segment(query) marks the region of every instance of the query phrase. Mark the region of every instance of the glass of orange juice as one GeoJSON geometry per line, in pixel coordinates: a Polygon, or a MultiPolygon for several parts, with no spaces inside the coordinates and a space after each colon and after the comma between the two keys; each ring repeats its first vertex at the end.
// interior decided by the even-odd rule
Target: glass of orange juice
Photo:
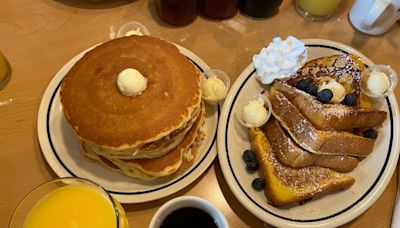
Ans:
{"type": "Polygon", "coordinates": [[[327,20],[335,11],[338,6],[341,2],[341,0],[296,0],[296,9],[298,13],[306,19],[309,20],[314,21],[318,21],[327,20]]]}
{"type": "Polygon", "coordinates": [[[11,74],[11,68],[7,60],[0,50],[0,90],[6,85],[10,78],[11,74]]]}
{"type": "Polygon", "coordinates": [[[45,183],[37,187],[26,196],[16,208],[10,222],[10,228],[22,227],[25,228],[51,228],[55,227],[60,228],[74,227],[119,228],[128,228],[127,220],[123,208],[111,195],[100,186],[88,180],[84,179],[71,177],[58,179],[45,183]]]}

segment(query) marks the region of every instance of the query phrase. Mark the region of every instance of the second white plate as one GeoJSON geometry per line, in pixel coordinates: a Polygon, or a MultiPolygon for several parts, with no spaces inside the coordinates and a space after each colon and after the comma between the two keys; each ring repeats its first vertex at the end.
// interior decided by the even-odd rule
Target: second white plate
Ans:
{"type": "MultiPolygon", "coordinates": [[[[396,166],[399,154],[399,115],[397,103],[393,93],[386,99],[377,100],[374,105],[378,108],[388,113],[387,119],[379,132],[379,136],[375,143],[374,151],[365,159],[349,175],[355,177],[355,183],[351,188],[341,191],[334,192],[320,197],[316,197],[302,205],[297,205],[289,207],[275,207],[269,204],[263,192],[255,191],[251,186],[251,182],[259,175],[246,172],[245,165],[241,157],[243,152],[250,147],[248,131],[240,125],[235,117],[236,108],[243,102],[242,98],[251,93],[261,92],[267,89],[255,79],[255,67],[251,63],[242,73],[235,82],[226,98],[218,128],[218,156],[224,176],[231,190],[240,202],[251,212],[259,218],[268,223],[280,227],[335,227],[343,224],[357,217],[371,206],[383,192],[390,180],[396,166]]],[[[362,54],[350,47],[336,42],[325,40],[312,39],[304,41],[307,47],[309,59],[336,54],[351,53],[359,55],[367,65],[373,65],[372,61],[362,54]]]]}

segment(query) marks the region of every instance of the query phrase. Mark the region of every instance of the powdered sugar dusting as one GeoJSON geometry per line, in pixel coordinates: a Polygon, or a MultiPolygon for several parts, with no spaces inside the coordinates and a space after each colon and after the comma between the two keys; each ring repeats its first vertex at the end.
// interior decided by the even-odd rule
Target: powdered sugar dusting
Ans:
{"type": "Polygon", "coordinates": [[[323,57],[307,63],[303,68],[298,71],[296,76],[288,82],[290,85],[294,85],[299,80],[303,78],[307,78],[316,82],[321,77],[330,77],[335,79],[345,87],[347,93],[353,92],[357,95],[361,94],[360,93],[360,89],[361,73],[362,67],[356,62],[353,59],[350,55],[340,55],[335,58],[329,57],[323,57]]]}
{"type": "Polygon", "coordinates": [[[267,155],[269,160],[273,166],[274,173],[285,185],[291,187],[289,188],[297,189],[299,193],[304,192],[303,188],[307,188],[307,192],[313,194],[323,192],[325,187],[324,180],[328,179],[332,180],[337,178],[341,175],[329,169],[315,166],[310,166],[302,168],[297,169],[282,165],[277,159],[275,153],[272,152],[267,155]]]}

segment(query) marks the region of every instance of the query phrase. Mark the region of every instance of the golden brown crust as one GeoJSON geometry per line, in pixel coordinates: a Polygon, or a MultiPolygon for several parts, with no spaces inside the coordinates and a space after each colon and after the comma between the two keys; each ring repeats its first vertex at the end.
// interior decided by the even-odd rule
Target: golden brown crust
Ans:
{"type": "Polygon", "coordinates": [[[63,80],[60,93],[61,101],[66,118],[74,131],[80,137],[95,144],[112,148],[121,149],[133,147],[162,138],[180,127],[191,119],[193,113],[199,106],[201,101],[200,78],[200,73],[186,57],[180,53],[176,46],[160,39],[146,36],[130,36],[109,41],[98,46],[84,55],[71,69],[63,80]],[[116,80],[120,72],[127,68],[134,68],[140,71],[148,80],[147,88],[141,95],[130,97],[122,95],[116,85],[116,80]]]}
{"type": "Polygon", "coordinates": [[[317,128],[323,130],[331,129],[338,130],[351,130],[355,128],[368,128],[381,126],[387,117],[387,113],[381,110],[370,108],[364,108],[352,107],[340,104],[324,104],[318,101],[314,97],[287,84],[279,82],[275,82],[273,87],[287,97],[300,112],[317,128]]]}
{"type": "Polygon", "coordinates": [[[260,174],[266,181],[266,185],[264,191],[269,201],[276,206],[283,206],[309,199],[315,196],[328,193],[332,191],[350,187],[354,183],[355,179],[346,175],[338,173],[330,169],[316,166],[310,166],[298,169],[282,165],[276,158],[275,154],[272,150],[268,140],[260,129],[256,128],[251,128],[249,132],[252,143],[252,146],[256,154],[257,159],[260,165],[260,174]]]}
{"type": "Polygon", "coordinates": [[[262,129],[265,135],[270,143],[272,149],[275,154],[276,158],[284,165],[295,168],[300,168],[309,166],[313,165],[318,166],[329,168],[339,172],[350,172],[358,165],[359,161],[357,158],[351,156],[337,155],[324,155],[312,153],[304,150],[298,146],[282,128],[279,123],[275,118],[271,117],[270,119],[262,129]]]}
{"type": "Polygon", "coordinates": [[[298,144],[304,149],[310,152],[321,154],[341,155],[366,156],[372,152],[374,144],[374,140],[342,131],[332,131],[328,130],[324,131],[316,129],[307,118],[305,118],[295,106],[280,92],[272,88],[269,97],[272,107],[272,114],[286,130],[297,144],[298,144]]]}
{"type": "Polygon", "coordinates": [[[310,80],[315,83],[317,83],[320,77],[330,77],[334,79],[340,83],[345,87],[347,93],[356,93],[357,97],[360,93],[360,86],[361,74],[365,68],[364,65],[358,56],[354,55],[332,55],[318,58],[308,61],[297,73],[294,77],[287,81],[289,85],[294,85],[300,80],[305,78],[310,80]]]}
{"type": "Polygon", "coordinates": [[[160,157],[151,159],[135,159],[129,160],[125,159],[121,160],[129,164],[134,164],[141,167],[144,170],[150,173],[157,173],[165,167],[172,166],[183,159],[183,154],[184,150],[188,149],[194,143],[197,136],[198,131],[201,127],[205,117],[205,111],[201,109],[201,112],[195,123],[194,123],[192,127],[186,135],[184,139],[176,148],[164,155],[160,157]]]}
{"type": "Polygon", "coordinates": [[[106,167],[114,171],[118,171],[130,176],[145,180],[151,180],[160,177],[171,178],[181,174],[192,165],[198,149],[201,142],[204,138],[204,134],[201,128],[205,119],[205,110],[203,105],[195,122],[189,131],[185,136],[184,140],[175,148],[159,158],[141,159],[134,159],[130,160],[124,159],[118,159],[107,157],[97,154],[82,142],[82,147],[84,155],[102,163],[106,167]],[[186,150],[191,150],[191,152],[194,157],[190,160],[184,158],[184,154],[186,150]]]}

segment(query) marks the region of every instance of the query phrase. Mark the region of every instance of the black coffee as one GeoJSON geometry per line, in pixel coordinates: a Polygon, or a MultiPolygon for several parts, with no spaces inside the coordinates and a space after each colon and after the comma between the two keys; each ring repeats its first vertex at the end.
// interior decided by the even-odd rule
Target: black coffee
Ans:
{"type": "Polygon", "coordinates": [[[185,207],[176,210],[171,213],[165,218],[160,227],[163,228],[178,228],[182,227],[197,228],[218,228],[216,223],[212,216],[211,216],[206,212],[200,209],[192,207],[185,207]]]}

